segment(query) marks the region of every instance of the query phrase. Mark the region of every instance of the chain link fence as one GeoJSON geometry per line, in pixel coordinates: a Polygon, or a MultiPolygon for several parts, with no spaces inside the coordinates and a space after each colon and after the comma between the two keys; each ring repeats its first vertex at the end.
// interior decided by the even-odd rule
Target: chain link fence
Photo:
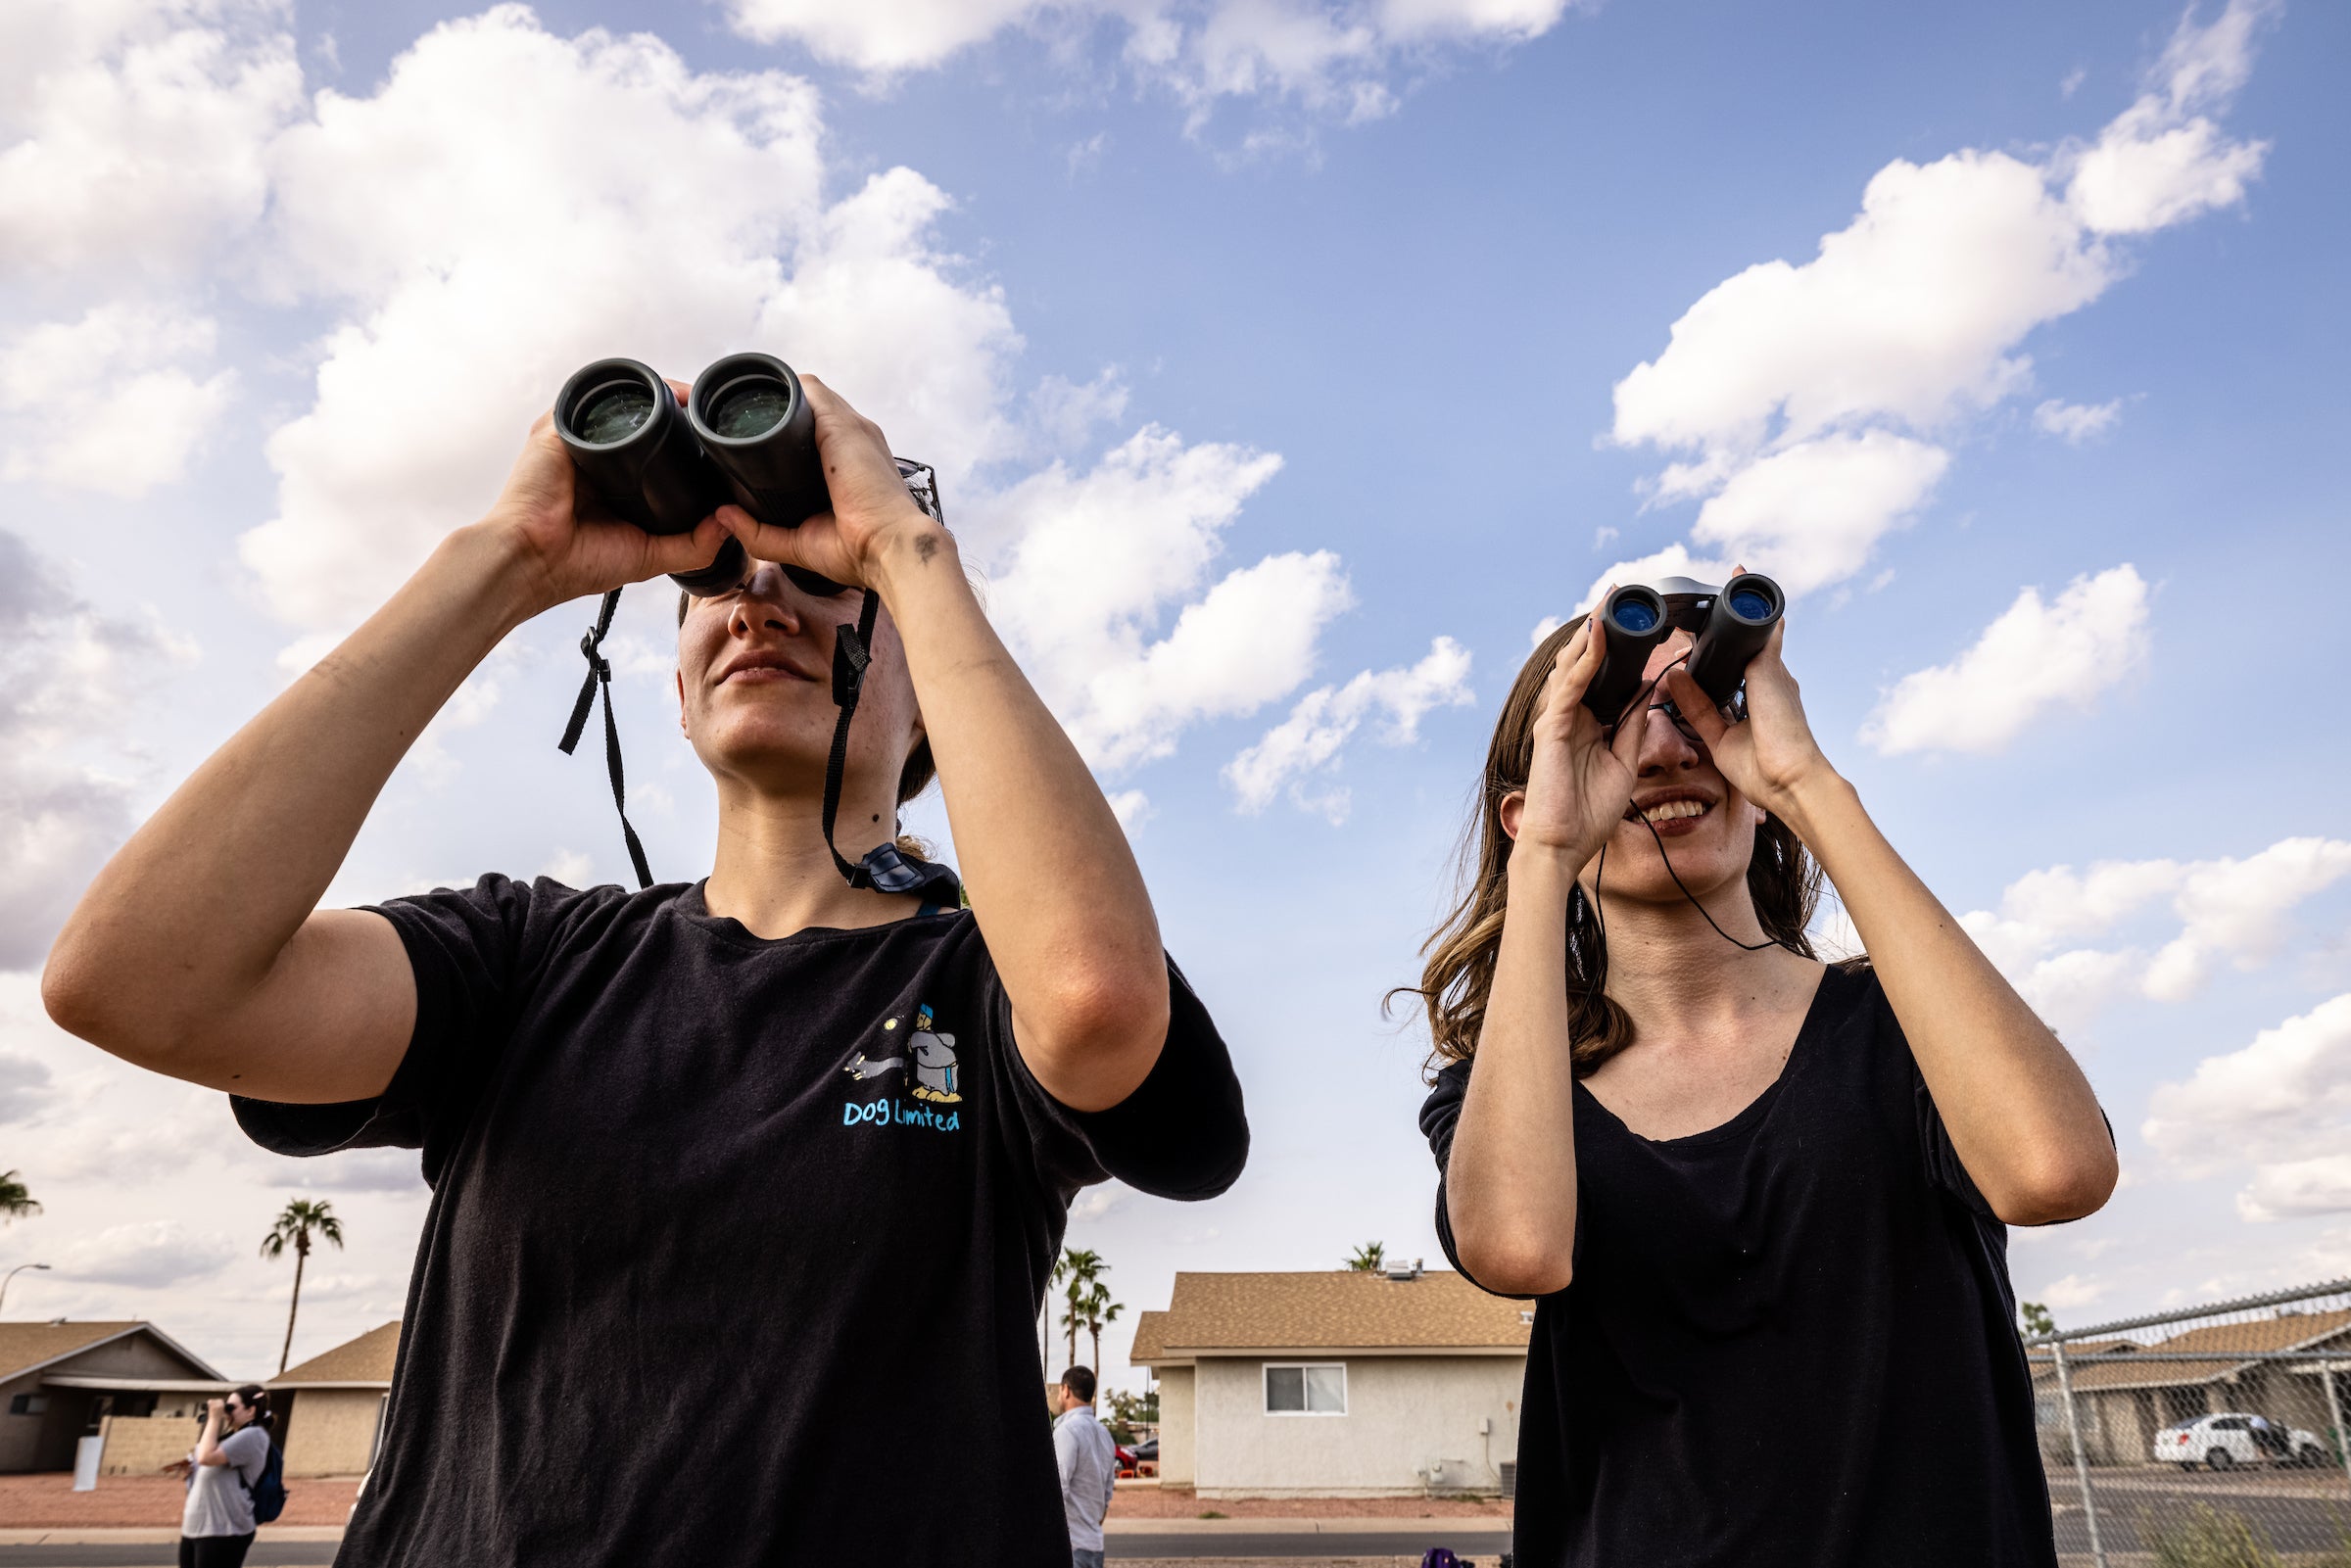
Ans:
{"type": "Polygon", "coordinates": [[[2351,1278],[2030,1338],[2026,1344],[2061,1559],[2074,1568],[2351,1568],[2351,1278]]]}

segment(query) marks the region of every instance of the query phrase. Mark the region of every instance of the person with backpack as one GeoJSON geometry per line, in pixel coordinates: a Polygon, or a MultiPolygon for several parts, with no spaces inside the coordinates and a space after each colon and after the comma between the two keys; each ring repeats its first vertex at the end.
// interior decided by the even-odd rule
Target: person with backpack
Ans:
{"type": "Polygon", "coordinates": [[[279,1455],[268,1435],[275,1419],[265,1389],[246,1384],[223,1398],[208,1401],[206,1420],[195,1448],[186,1457],[166,1468],[187,1480],[178,1559],[181,1568],[241,1568],[260,1523],[275,1519],[285,1498],[279,1455]]]}

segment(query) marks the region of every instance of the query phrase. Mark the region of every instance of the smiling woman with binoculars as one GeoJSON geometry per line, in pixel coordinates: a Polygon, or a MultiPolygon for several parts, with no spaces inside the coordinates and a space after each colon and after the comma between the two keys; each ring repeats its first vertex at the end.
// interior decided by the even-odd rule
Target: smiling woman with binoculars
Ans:
{"type": "MultiPolygon", "coordinates": [[[[101,873],[54,946],[43,991],[60,1023],[126,1060],[230,1093],[248,1133],[283,1154],[387,1144],[419,1149],[433,1194],[410,1287],[381,1453],[337,1560],[383,1565],[1036,1564],[1070,1560],[1033,1325],[1075,1192],[1110,1176],[1167,1198],[1210,1197],[1238,1175],[1248,1134],[1225,1046],[1169,960],[1124,833],[1083,764],[985,622],[928,486],[919,499],[878,428],[817,381],[737,356],[711,403],[626,361],[600,361],[536,428],[488,515],[452,533],[387,605],[208,760],[101,873]],[[503,636],[545,609],[668,572],[690,589],[677,629],[679,722],[718,791],[717,861],[707,880],[629,891],[502,879],[348,912],[317,907],[386,779],[428,721],[503,636]],[[968,886],[896,836],[896,812],[936,771],[968,886]],[[914,1411],[953,1455],[913,1481],[891,1457],[914,1411]]],[[[607,599],[573,737],[600,685],[607,599]]]]}
{"type": "Polygon", "coordinates": [[[1455,1264],[1488,1291],[1538,1299],[1520,1428],[1515,1549],[1527,1568],[1652,1562],[1799,1568],[2055,1568],[2050,1516],[2005,1259],[2005,1226],[2071,1220],[2100,1208],[2116,1182],[2115,1147],[2088,1085],[2069,1056],[1888,843],[1814,741],[1781,652],[1780,595],[1768,580],[1742,575],[1720,590],[1683,581],[1622,589],[1544,641],[1519,674],[1495,731],[1468,843],[1471,877],[1463,902],[1434,939],[1420,987],[1442,1069],[1420,1118],[1441,1168],[1436,1221],[1455,1264]],[[1824,966],[1805,935],[1825,870],[1871,958],[1824,966]]]}

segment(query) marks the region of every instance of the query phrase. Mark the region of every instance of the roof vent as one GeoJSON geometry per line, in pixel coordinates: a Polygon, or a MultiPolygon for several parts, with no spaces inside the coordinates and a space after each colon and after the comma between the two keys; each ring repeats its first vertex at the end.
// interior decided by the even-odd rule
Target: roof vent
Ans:
{"type": "Polygon", "coordinates": [[[1408,1282],[1418,1279],[1423,1271],[1422,1259],[1415,1259],[1408,1265],[1399,1261],[1388,1265],[1385,1271],[1387,1279],[1397,1282],[1408,1282]]]}

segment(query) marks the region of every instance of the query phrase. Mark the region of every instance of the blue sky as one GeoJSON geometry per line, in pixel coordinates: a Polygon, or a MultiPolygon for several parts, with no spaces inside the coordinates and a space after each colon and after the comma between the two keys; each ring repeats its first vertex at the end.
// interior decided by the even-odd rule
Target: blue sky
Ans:
{"type": "MultiPolygon", "coordinates": [[[[368,1155],[302,1167],[242,1148],[217,1099],[135,1074],[55,1034],[31,980],[56,922],[99,859],[219,739],[489,499],[527,420],[576,361],[631,352],[681,372],[751,344],[824,374],[940,470],[995,615],[1127,813],[1171,942],[1235,1044],[1259,1130],[1251,1171],[1223,1200],[1179,1208],[1110,1189],[1081,1202],[1071,1239],[1103,1250],[1131,1311],[1163,1305],[1175,1269],[1325,1267],[1367,1238],[1433,1259],[1430,1164],[1413,1129],[1424,1040],[1377,1011],[1445,903],[1452,845],[1495,710],[1535,631],[1626,563],[1740,554],[1798,588],[1789,647],[1821,737],[1898,845],[2082,1055],[2122,1135],[2128,1185],[2101,1216],[2015,1242],[2018,1286],[2073,1321],[2351,1270],[2351,829],[2328,674],[2344,665],[2345,482],[2323,434],[2346,424],[2340,75],[2351,21],[2327,6],[1756,7],[1505,0],[1168,0],[955,6],[952,36],[915,0],[458,8],[238,0],[38,0],[0,27],[0,870],[20,892],[0,919],[0,1168],[22,1167],[47,1212],[0,1234],[30,1313],[152,1316],[227,1366],[263,1366],[286,1283],[251,1252],[286,1195],[329,1196],[351,1216],[352,1246],[312,1276],[298,1355],[395,1315],[423,1204],[408,1164],[368,1155]]],[[[626,879],[598,768],[556,755],[586,604],[517,633],[391,785],[334,894],[351,903],[497,871],[626,879]]],[[[713,809],[673,725],[662,594],[624,608],[621,701],[640,823],[660,877],[707,870],[713,809]]]]}

